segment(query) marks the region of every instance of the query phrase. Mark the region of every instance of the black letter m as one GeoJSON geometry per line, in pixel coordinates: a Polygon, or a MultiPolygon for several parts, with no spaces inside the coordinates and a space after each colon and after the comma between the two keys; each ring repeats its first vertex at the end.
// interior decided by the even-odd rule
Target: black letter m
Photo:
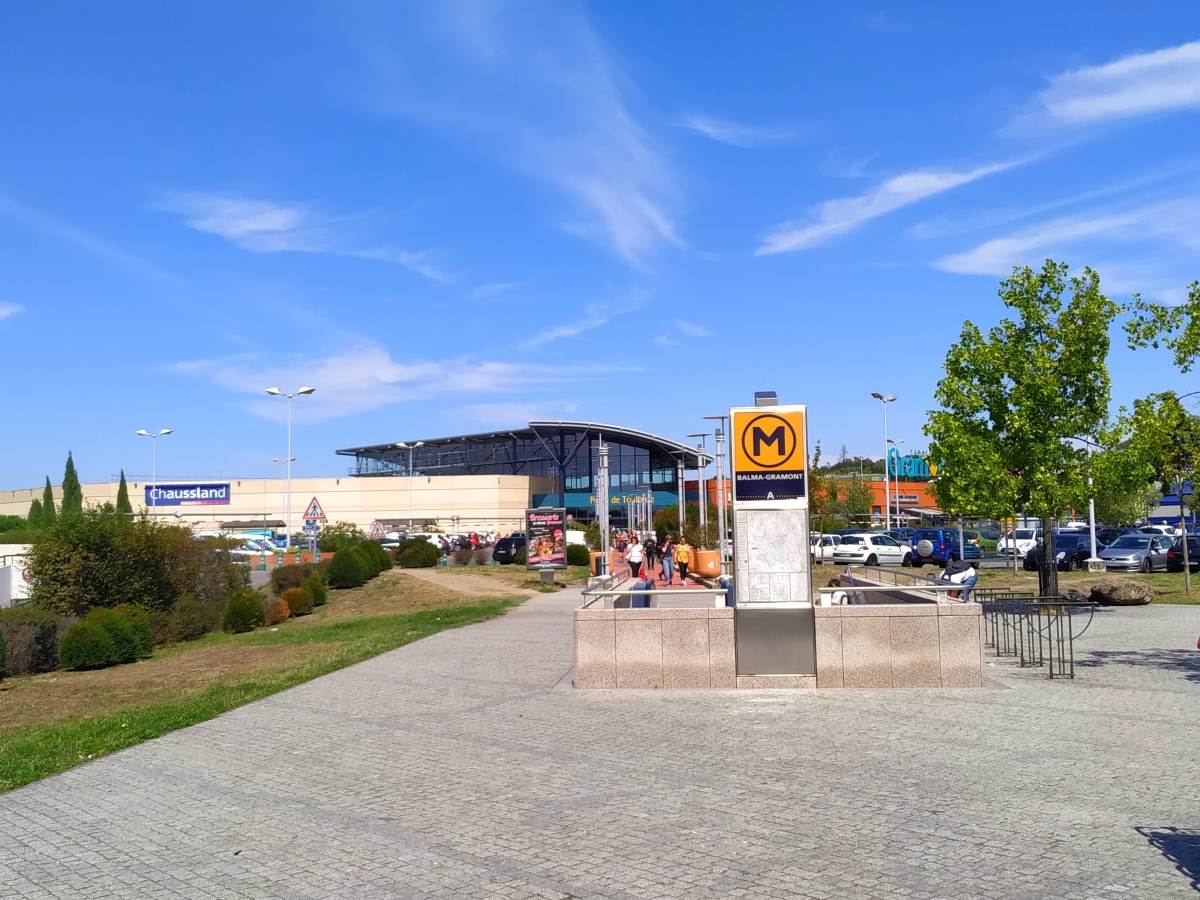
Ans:
{"type": "Polygon", "coordinates": [[[753,456],[758,457],[762,452],[762,444],[769,446],[778,443],[778,456],[786,456],[785,430],[783,425],[779,425],[770,435],[765,434],[757,425],[753,429],[753,456]]]}

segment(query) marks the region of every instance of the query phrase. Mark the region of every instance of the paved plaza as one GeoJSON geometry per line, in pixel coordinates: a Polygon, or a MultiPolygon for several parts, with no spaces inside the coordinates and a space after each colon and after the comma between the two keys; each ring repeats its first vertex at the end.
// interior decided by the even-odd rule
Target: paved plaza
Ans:
{"type": "Polygon", "coordinates": [[[537,596],[501,619],[438,635],[174,734],[0,796],[0,897],[77,898],[652,898],[1195,898],[1200,857],[1200,608],[1156,607],[1104,611],[1079,645],[1080,678],[1056,683],[1005,662],[989,666],[993,689],[884,691],[574,692],[564,680],[571,661],[571,610],[580,603],[578,591],[537,596]]]}

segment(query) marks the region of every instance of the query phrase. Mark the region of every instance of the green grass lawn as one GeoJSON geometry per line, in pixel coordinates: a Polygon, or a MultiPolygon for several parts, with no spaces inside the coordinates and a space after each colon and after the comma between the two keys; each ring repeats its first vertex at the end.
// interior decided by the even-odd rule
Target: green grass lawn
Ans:
{"type": "Polygon", "coordinates": [[[515,599],[490,599],[407,614],[364,617],[311,625],[301,619],[291,620],[275,630],[261,629],[243,635],[215,634],[158,652],[163,657],[196,652],[220,643],[246,647],[291,644],[325,645],[328,649],[300,663],[219,681],[203,689],[151,705],[135,706],[110,714],[45,725],[12,728],[0,734],[0,793],[121,749],[212,718],[228,710],[447,629],[490,619],[523,602],[515,599]]]}

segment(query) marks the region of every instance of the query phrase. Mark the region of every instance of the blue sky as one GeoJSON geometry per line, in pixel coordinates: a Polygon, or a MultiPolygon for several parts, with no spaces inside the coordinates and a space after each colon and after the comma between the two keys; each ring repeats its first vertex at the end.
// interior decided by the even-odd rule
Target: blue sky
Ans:
{"type": "MultiPolygon", "coordinates": [[[[759,388],[810,406],[811,438],[852,453],[882,453],[881,415],[871,390],[895,392],[890,433],[917,448],[945,352],[966,317],[986,327],[1001,316],[996,282],[1016,264],[1040,265],[1047,256],[1098,269],[1107,294],[1177,301],[1200,274],[1200,9],[1192,3],[740,4],[687,1],[649,3],[7,4],[0,13],[0,327],[8,369],[2,488],[58,479],[70,448],[86,481],[148,474],[150,449],[134,430],[174,428],[158,449],[162,476],[271,476],[284,453],[284,404],[261,391],[310,384],[318,393],[295,401],[296,475],[345,474],[334,448],[521,425],[532,416],[614,422],[680,438],[759,388]]],[[[1127,351],[1117,333],[1111,362],[1117,404],[1164,388],[1195,389],[1160,353],[1127,351]]]]}

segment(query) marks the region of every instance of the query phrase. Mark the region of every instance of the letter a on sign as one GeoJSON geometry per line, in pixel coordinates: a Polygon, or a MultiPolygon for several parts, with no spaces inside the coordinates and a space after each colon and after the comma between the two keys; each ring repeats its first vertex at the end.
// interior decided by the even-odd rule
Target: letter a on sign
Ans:
{"type": "Polygon", "coordinates": [[[308,506],[303,518],[307,520],[325,520],[326,516],[316,497],[314,497],[308,506]]]}

